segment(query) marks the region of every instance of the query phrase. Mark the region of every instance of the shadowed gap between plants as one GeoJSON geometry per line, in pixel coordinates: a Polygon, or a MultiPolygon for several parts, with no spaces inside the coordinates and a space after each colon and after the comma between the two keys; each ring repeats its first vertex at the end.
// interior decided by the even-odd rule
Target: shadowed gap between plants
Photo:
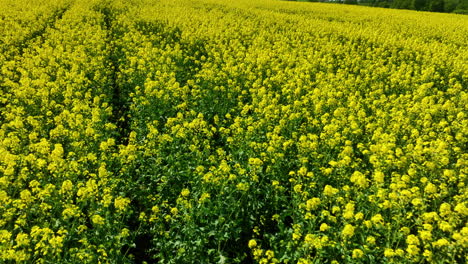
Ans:
{"type": "MultiPolygon", "coordinates": [[[[115,124],[117,129],[115,137],[117,146],[124,146],[128,144],[130,131],[130,120],[128,120],[129,110],[129,94],[134,91],[134,86],[131,91],[127,87],[123,87],[119,84],[118,77],[121,70],[120,64],[125,55],[120,46],[116,43],[123,36],[124,32],[114,24],[118,13],[123,11],[112,7],[112,3],[102,1],[92,8],[103,15],[104,22],[103,25],[107,32],[107,40],[109,47],[108,64],[110,68],[108,81],[106,89],[110,96],[110,102],[112,109],[112,114],[110,118],[111,123],[115,124]]],[[[149,236],[145,234],[139,234],[135,236],[134,246],[126,246],[121,249],[122,255],[133,255],[135,263],[141,263],[151,261],[146,251],[151,248],[149,241],[149,236]]],[[[137,217],[133,216],[128,218],[127,226],[132,233],[136,233],[139,226],[137,217]]],[[[118,174],[118,168],[113,168],[114,173],[118,174]]],[[[132,200],[131,207],[137,206],[132,200]]]]}
{"type": "Polygon", "coordinates": [[[104,18],[104,26],[108,33],[108,43],[110,50],[108,59],[110,68],[108,84],[108,90],[111,94],[111,99],[112,111],[111,122],[117,126],[116,143],[119,145],[128,145],[128,136],[130,132],[128,116],[129,106],[128,97],[130,92],[125,90],[118,84],[117,77],[120,71],[119,63],[123,54],[120,48],[116,46],[115,41],[122,37],[123,33],[116,30],[113,24],[116,18],[116,12],[120,11],[122,10],[115,10],[108,6],[109,4],[102,6],[96,6],[95,10],[103,14],[104,18]]]}
{"type": "MultiPolygon", "coordinates": [[[[182,188],[187,187],[189,180],[184,178],[188,177],[188,168],[197,164],[190,162],[190,151],[181,149],[175,153],[168,153],[172,155],[163,157],[160,164],[155,168],[153,162],[142,160],[132,169],[135,180],[134,187],[129,189],[135,190],[139,186],[145,186],[146,192],[158,190],[158,194],[169,198],[176,197],[182,188]],[[160,182],[145,174],[149,171],[151,175],[162,175],[168,171],[172,171],[174,175],[168,178],[164,185],[160,185],[160,182]],[[169,159],[175,159],[172,163],[169,159]]],[[[140,21],[136,23],[136,28],[143,34],[147,35],[156,33],[161,34],[169,34],[164,38],[171,43],[178,43],[182,46],[183,60],[176,61],[176,81],[182,86],[187,85],[188,81],[194,79],[202,66],[200,60],[202,56],[208,56],[203,41],[180,41],[181,34],[179,28],[167,28],[166,24],[152,22],[154,23],[140,21]]],[[[151,241],[151,234],[144,231],[140,231],[135,240],[135,247],[126,250],[135,257],[135,262],[146,261],[157,261],[157,259],[152,260],[150,252],[158,254],[158,248],[151,241]]],[[[130,218],[128,225],[133,232],[138,232],[140,226],[137,213],[145,210],[147,206],[145,200],[146,195],[144,190],[139,195],[131,194],[132,198],[132,202],[131,206],[135,209],[135,215],[130,218]]],[[[251,237],[251,225],[246,225],[242,232],[243,236],[230,239],[223,244],[229,247],[229,244],[236,245],[233,249],[226,253],[233,257],[240,251],[247,252],[246,243],[251,237]],[[240,244],[237,242],[240,238],[240,244]]],[[[174,105],[166,105],[157,106],[161,109],[153,113],[160,123],[158,129],[164,132],[165,116],[169,117],[174,116],[177,112],[174,105]]],[[[211,104],[211,99],[204,96],[200,99],[206,101],[204,105],[198,105],[193,107],[196,112],[200,112],[207,113],[203,106],[211,104]]],[[[211,139],[217,141],[212,143],[221,147],[227,144],[218,135],[211,139]]],[[[144,85],[145,78],[139,78],[142,79],[132,83],[132,88],[144,85]]],[[[207,112],[214,116],[219,111],[210,108],[207,112]]],[[[208,116],[206,120],[212,124],[213,120],[213,116],[208,116]]],[[[154,43],[155,47],[159,43],[154,43]]],[[[174,151],[169,149],[165,151],[174,151]]],[[[221,99],[223,95],[219,95],[221,99]]]]}
{"type": "MultiPolygon", "coordinates": [[[[200,58],[207,55],[204,45],[202,41],[197,41],[194,43],[185,42],[181,40],[182,31],[179,28],[170,26],[162,22],[156,22],[138,21],[135,26],[142,34],[147,35],[156,33],[162,34],[166,42],[180,45],[183,54],[182,58],[187,58],[189,59],[176,60],[176,66],[175,78],[181,87],[187,85],[188,81],[194,78],[201,68],[200,58]]],[[[138,185],[147,187],[146,191],[157,190],[165,197],[177,197],[176,193],[186,186],[188,180],[183,178],[188,176],[188,171],[183,169],[194,165],[190,165],[189,159],[190,153],[180,149],[179,153],[170,156],[177,158],[175,162],[171,162],[169,156],[164,157],[157,172],[152,168],[155,164],[150,161],[141,161],[138,168],[140,174],[150,171],[156,174],[163,174],[168,171],[172,171],[179,176],[171,177],[167,177],[167,181],[161,186],[162,182],[156,181],[151,177],[140,175],[144,177],[137,176],[138,185]],[[172,167],[180,167],[181,170],[176,170],[172,167]],[[170,192],[167,194],[163,193],[170,192]]],[[[157,253],[158,249],[154,243],[153,234],[147,231],[142,231],[137,237],[135,241],[136,247],[128,251],[135,256],[135,262],[147,261],[149,263],[157,263],[161,260],[152,256],[157,253]]],[[[176,115],[178,111],[175,108],[175,105],[159,105],[159,115],[156,117],[159,122],[158,130],[164,131],[164,126],[168,118],[176,115]]],[[[132,200],[137,212],[144,211],[146,206],[144,201],[140,201],[143,195],[132,200]]],[[[136,220],[130,225],[137,229],[140,225],[136,217],[131,217],[136,220]]],[[[144,86],[144,78],[141,83],[135,85],[144,86]]],[[[153,44],[157,46],[158,42],[153,44]]]]}
{"type": "MultiPolygon", "coordinates": [[[[114,25],[117,10],[104,6],[96,9],[104,15],[105,26],[109,32],[109,40],[111,47],[109,62],[111,68],[109,82],[109,89],[112,93],[112,103],[113,111],[112,122],[118,127],[117,142],[120,145],[128,145],[130,131],[135,130],[132,126],[132,120],[129,120],[130,108],[130,94],[135,91],[135,87],[139,86],[143,88],[146,77],[142,76],[134,81],[127,83],[118,80],[121,69],[121,65],[126,62],[126,58],[121,46],[116,41],[123,36],[125,30],[114,25]]],[[[140,263],[145,262],[152,263],[155,261],[151,255],[150,250],[154,248],[152,241],[152,235],[146,230],[141,230],[141,224],[138,219],[139,212],[143,212],[146,207],[144,200],[149,191],[157,189],[158,182],[151,182],[151,179],[143,175],[154,163],[141,160],[131,170],[135,180],[130,189],[131,193],[126,194],[131,198],[132,202],[130,205],[134,212],[132,216],[128,217],[127,226],[132,233],[136,234],[134,241],[134,246],[128,246],[121,249],[122,253],[132,255],[134,263],[140,263]],[[139,186],[148,186],[146,195],[135,195],[136,188],[140,190],[139,186]]],[[[163,35],[164,39],[170,43],[179,43],[181,33],[178,28],[170,28],[167,31],[168,26],[162,23],[154,23],[143,21],[137,21],[135,25],[136,30],[145,35],[157,33],[163,35]]],[[[184,55],[194,58],[185,62],[177,62],[180,69],[176,74],[176,79],[181,85],[185,85],[196,73],[193,66],[197,58],[188,55],[192,52],[192,47],[188,44],[182,43],[184,55]]],[[[158,117],[160,124],[164,124],[166,115],[170,116],[175,113],[169,113],[161,114],[167,109],[161,109],[161,113],[158,117]]],[[[198,56],[207,55],[203,52],[197,52],[198,56]]],[[[203,47],[194,47],[195,50],[203,49],[203,47]]],[[[123,191],[128,193],[128,188],[123,191]]],[[[174,189],[178,188],[170,184],[174,189]]],[[[153,44],[157,46],[158,42],[153,44]]],[[[137,193],[141,194],[141,190],[137,193]]]]}

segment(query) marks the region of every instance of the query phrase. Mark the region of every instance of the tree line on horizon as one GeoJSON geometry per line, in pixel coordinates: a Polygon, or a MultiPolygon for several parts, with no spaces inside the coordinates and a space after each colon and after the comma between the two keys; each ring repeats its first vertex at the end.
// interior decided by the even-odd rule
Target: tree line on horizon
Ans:
{"type": "Polygon", "coordinates": [[[468,14],[468,0],[293,0],[291,1],[314,2],[327,2],[349,4],[353,4],[378,7],[389,8],[404,9],[421,11],[438,12],[453,13],[464,14],[468,14]]]}

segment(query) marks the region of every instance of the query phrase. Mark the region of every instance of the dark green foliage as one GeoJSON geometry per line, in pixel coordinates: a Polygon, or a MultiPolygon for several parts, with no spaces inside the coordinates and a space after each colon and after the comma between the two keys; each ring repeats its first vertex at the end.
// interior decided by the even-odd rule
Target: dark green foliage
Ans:
{"type": "Polygon", "coordinates": [[[433,0],[429,3],[429,7],[428,11],[437,12],[444,12],[444,1],[442,0],[433,0]]]}
{"type": "Polygon", "coordinates": [[[445,12],[453,12],[456,8],[459,3],[459,0],[444,0],[444,6],[445,12]]]}
{"type": "Polygon", "coordinates": [[[468,10],[468,1],[466,0],[458,0],[459,4],[458,3],[457,9],[459,9],[468,10]]]}
{"type": "MultiPolygon", "coordinates": [[[[320,0],[320,2],[338,3],[351,4],[356,4],[361,5],[387,8],[406,9],[422,11],[439,12],[466,14],[468,13],[468,0],[389,0],[391,1],[383,0],[352,0],[334,1],[320,0]]],[[[318,0],[294,0],[301,2],[318,2],[318,0]]],[[[295,1],[293,0],[287,0],[290,1],[295,1]]]]}
{"type": "Polygon", "coordinates": [[[344,0],[344,4],[358,4],[357,0],[344,0]]]}
{"type": "Polygon", "coordinates": [[[386,1],[376,1],[374,5],[375,6],[377,7],[390,8],[391,4],[390,2],[386,1]]]}
{"type": "Polygon", "coordinates": [[[466,0],[458,0],[459,2],[456,8],[453,12],[459,14],[468,14],[468,1],[466,0]]]}
{"type": "MultiPolygon", "coordinates": [[[[412,3],[410,1],[406,0],[394,0],[393,5],[392,3],[391,7],[399,9],[411,9],[412,7],[412,3]]],[[[414,0],[417,1],[426,1],[424,0],[414,0]]]]}
{"type": "Polygon", "coordinates": [[[468,10],[461,9],[457,9],[452,12],[458,14],[463,14],[468,15],[468,10]]]}
{"type": "MultiPolygon", "coordinates": [[[[418,10],[425,10],[426,7],[428,3],[428,0],[413,0],[412,3],[411,9],[418,10]]],[[[408,9],[410,9],[409,7],[408,9]]]]}

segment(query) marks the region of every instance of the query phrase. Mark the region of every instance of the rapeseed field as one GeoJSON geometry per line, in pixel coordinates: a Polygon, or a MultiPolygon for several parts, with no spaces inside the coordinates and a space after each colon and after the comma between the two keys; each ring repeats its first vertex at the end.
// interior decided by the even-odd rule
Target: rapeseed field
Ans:
{"type": "Polygon", "coordinates": [[[467,263],[468,254],[468,89],[468,16],[338,5],[267,0],[81,0],[0,0],[0,263],[356,263],[467,263]]]}

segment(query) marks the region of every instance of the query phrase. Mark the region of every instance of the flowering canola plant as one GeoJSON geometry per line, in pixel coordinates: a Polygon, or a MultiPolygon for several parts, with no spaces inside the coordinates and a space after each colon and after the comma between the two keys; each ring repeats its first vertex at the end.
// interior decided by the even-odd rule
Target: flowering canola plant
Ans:
{"type": "Polygon", "coordinates": [[[468,131],[468,20],[466,16],[315,3],[307,4],[268,0],[247,1],[189,0],[88,0],[82,1],[0,0],[0,64],[0,263],[407,263],[465,263],[468,255],[467,135],[468,131]]]}

